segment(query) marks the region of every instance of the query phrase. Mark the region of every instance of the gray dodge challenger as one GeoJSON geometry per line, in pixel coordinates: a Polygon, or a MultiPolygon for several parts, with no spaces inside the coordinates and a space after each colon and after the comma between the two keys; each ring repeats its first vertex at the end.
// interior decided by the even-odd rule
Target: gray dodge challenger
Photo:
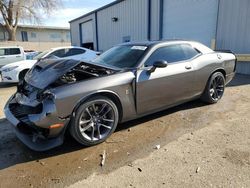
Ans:
{"type": "Polygon", "coordinates": [[[17,91],[8,101],[4,109],[6,117],[12,124],[18,138],[26,145],[33,150],[40,151],[48,150],[62,144],[67,130],[80,144],[87,146],[95,145],[104,141],[115,131],[117,124],[150,114],[199,98],[209,104],[217,103],[222,98],[226,84],[232,80],[235,74],[236,66],[236,56],[229,52],[216,52],[197,42],[176,40],[174,41],[161,41],[121,44],[110,49],[91,62],[84,62],[62,59],[48,60],[39,60],[26,75],[23,81],[18,84],[17,91]]]}

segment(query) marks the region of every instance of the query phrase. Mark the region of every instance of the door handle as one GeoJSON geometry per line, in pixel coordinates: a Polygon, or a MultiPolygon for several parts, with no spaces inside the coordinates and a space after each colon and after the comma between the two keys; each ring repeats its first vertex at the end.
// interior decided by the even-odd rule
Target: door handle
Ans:
{"type": "Polygon", "coordinates": [[[187,65],[186,64],[185,69],[189,70],[192,69],[191,65],[187,65]]]}

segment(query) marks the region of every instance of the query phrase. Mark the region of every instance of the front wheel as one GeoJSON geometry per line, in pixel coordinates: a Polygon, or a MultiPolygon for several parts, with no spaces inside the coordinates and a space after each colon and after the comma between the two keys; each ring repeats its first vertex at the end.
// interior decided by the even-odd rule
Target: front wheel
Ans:
{"type": "Polygon", "coordinates": [[[71,119],[70,132],[73,137],[81,144],[88,146],[92,146],[100,143],[106,140],[115,130],[118,124],[119,116],[117,107],[113,101],[106,97],[100,96],[91,99],[81,105],[76,112],[76,116],[71,119]]]}
{"type": "Polygon", "coordinates": [[[215,72],[210,78],[207,84],[204,92],[201,98],[204,102],[211,104],[217,103],[222,97],[224,93],[225,87],[225,80],[224,75],[220,72],[215,72]]]}

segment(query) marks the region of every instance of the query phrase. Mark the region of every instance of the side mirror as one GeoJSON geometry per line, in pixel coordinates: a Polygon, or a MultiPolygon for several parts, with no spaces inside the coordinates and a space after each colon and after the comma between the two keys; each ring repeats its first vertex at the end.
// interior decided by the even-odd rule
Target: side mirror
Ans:
{"type": "Polygon", "coordinates": [[[151,73],[155,72],[156,68],[166,68],[168,65],[167,61],[163,60],[159,60],[159,61],[154,62],[153,67],[148,71],[151,73]]]}

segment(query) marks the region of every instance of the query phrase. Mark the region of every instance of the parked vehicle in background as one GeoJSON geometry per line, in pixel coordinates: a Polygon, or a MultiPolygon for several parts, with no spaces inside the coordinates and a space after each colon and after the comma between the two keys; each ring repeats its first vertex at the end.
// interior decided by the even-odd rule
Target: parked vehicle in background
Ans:
{"type": "Polygon", "coordinates": [[[25,50],[25,55],[27,60],[31,60],[40,53],[42,52],[33,51],[29,50],[27,50],[29,51],[25,50]]]}
{"type": "Polygon", "coordinates": [[[17,91],[9,100],[4,109],[6,118],[13,124],[18,138],[31,149],[40,151],[47,150],[62,144],[66,130],[80,143],[87,146],[93,146],[106,140],[115,130],[118,123],[134,119],[199,98],[210,104],[217,103],[223,96],[226,84],[232,80],[235,74],[236,64],[236,58],[234,54],[230,53],[216,52],[197,42],[185,41],[169,41],[155,42],[128,43],[116,46],[101,55],[92,62],[87,63],[73,60],[43,60],[38,62],[26,75],[24,80],[19,83],[17,91]]]}
{"type": "Polygon", "coordinates": [[[24,51],[22,47],[0,47],[0,67],[1,67],[10,63],[11,63],[24,60],[26,59],[26,56],[24,51]]]}
{"type": "Polygon", "coordinates": [[[40,53],[31,60],[26,60],[13,63],[6,65],[1,68],[0,69],[0,80],[3,82],[9,82],[14,83],[18,82],[23,79],[28,70],[40,59],[49,59],[62,58],[71,59],[88,62],[88,61],[92,60],[97,57],[98,52],[93,51],[85,48],[77,47],[59,47],[57,48],[53,48],[44,52],[40,53]]]}

